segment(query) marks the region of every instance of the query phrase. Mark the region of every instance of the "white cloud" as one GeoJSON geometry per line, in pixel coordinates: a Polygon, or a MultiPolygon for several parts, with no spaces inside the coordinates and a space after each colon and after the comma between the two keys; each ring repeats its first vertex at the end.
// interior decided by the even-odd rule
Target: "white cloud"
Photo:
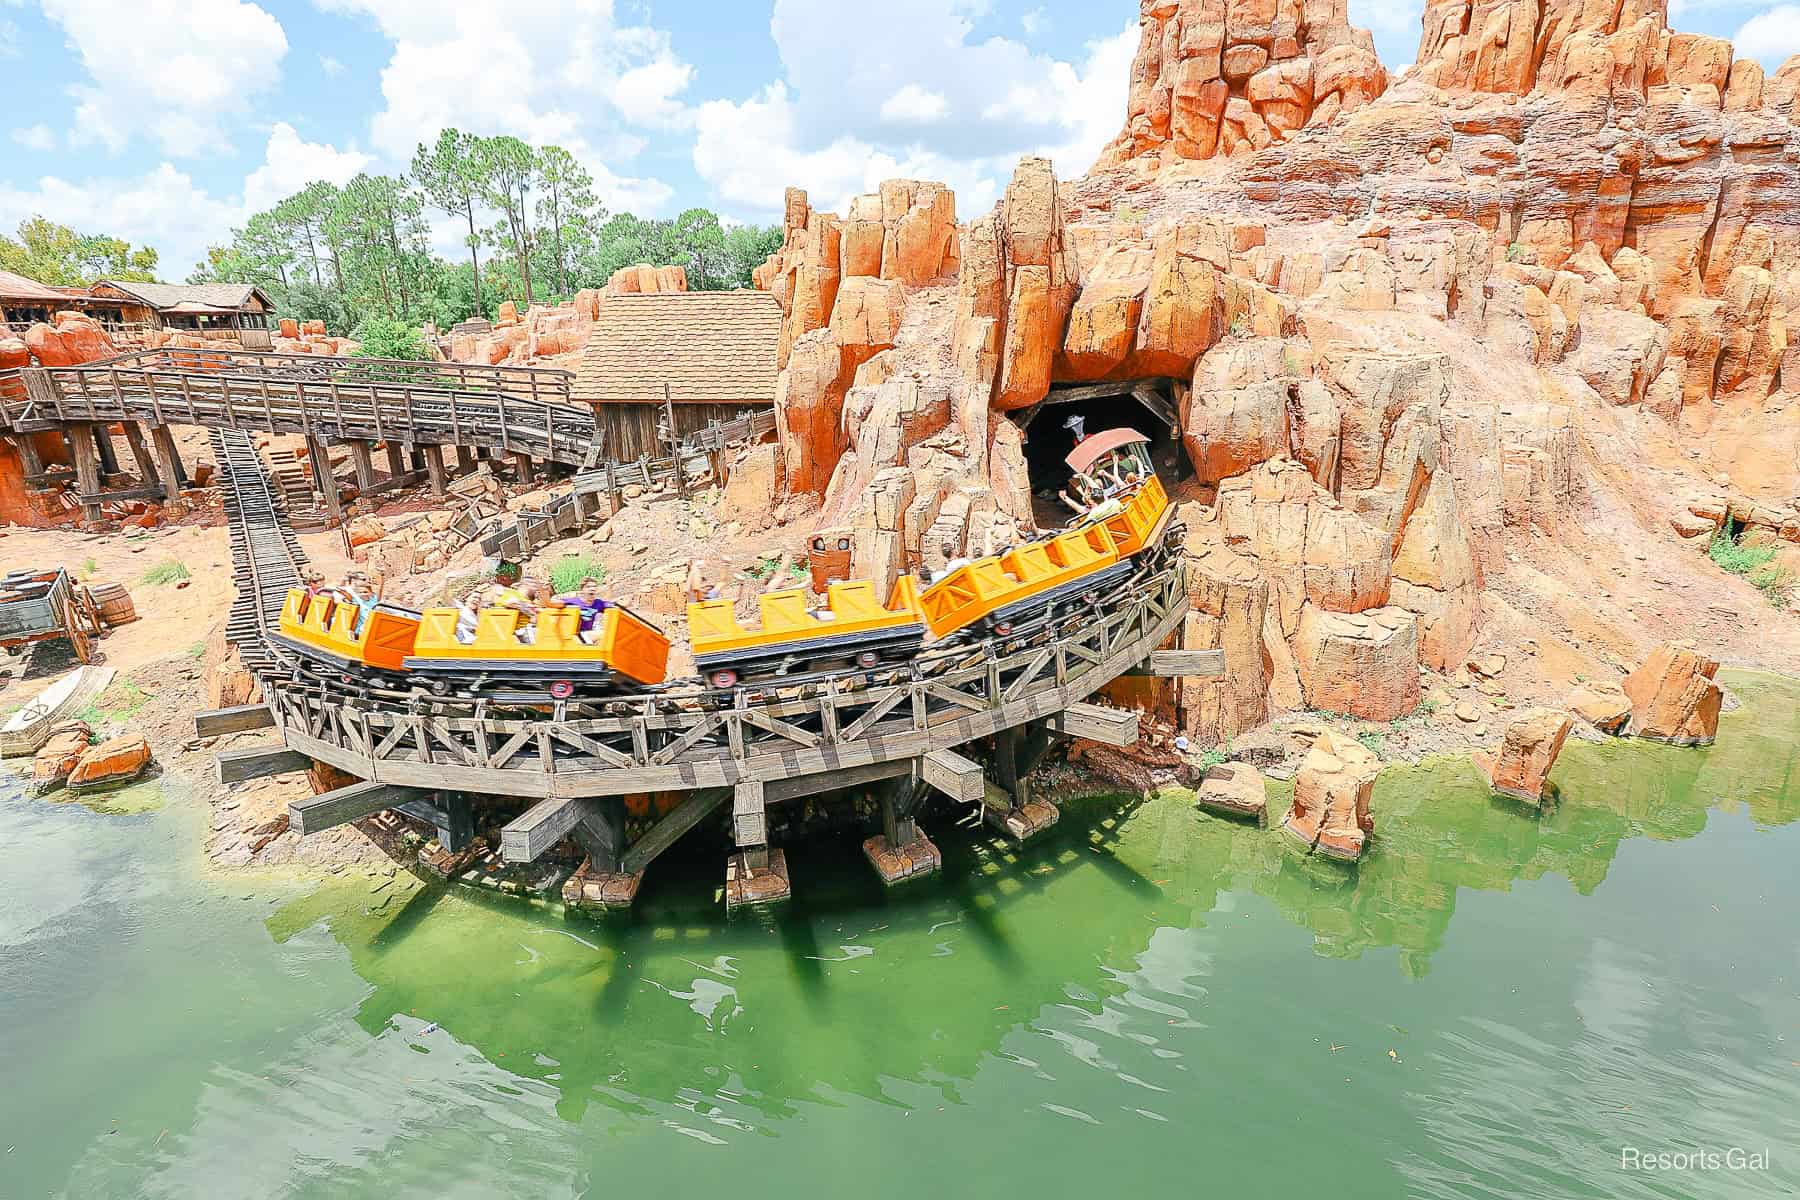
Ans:
{"type": "Polygon", "coordinates": [[[808,20],[826,0],[777,0],[774,31],[788,75],[741,102],[718,100],[700,106],[696,114],[695,167],[722,205],[764,218],[780,212],[785,185],[805,187],[817,205],[843,212],[849,198],[891,177],[940,180],[957,191],[959,216],[970,217],[990,207],[1022,154],[1046,154],[1065,178],[1084,172],[1123,123],[1130,66],[1139,33],[1135,24],[1090,45],[1081,63],[1061,62],[1000,38],[971,43],[965,7],[954,0],[894,0],[903,10],[888,28],[893,35],[867,54],[853,46],[848,63],[839,56],[823,74],[811,56],[825,46],[808,20]],[[897,141],[887,108],[909,87],[941,98],[946,110],[975,117],[935,125],[929,151],[908,137],[897,141]],[[888,57],[921,74],[916,82],[884,86],[882,59],[888,57]]]}
{"type": "Polygon", "coordinates": [[[162,255],[160,270],[165,278],[183,279],[209,243],[221,241],[240,213],[234,204],[217,200],[171,163],[165,162],[138,178],[91,179],[76,183],[53,176],[42,177],[32,189],[0,186],[0,228],[12,228],[25,218],[37,213],[82,232],[101,233],[155,246],[162,255]]]}
{"type": "Polygon", "coordinates": [[[1780,4],[1751,18],[1742,25],[1733,39],[1734,47],[1739,54],[1756,58],[1767,68],[1774,69],[1789,56],[1800,52],[1800,5],[1780,4]]]}
{"type": "Polygon", "coordinates": [[[10,20],[0,19],[0,60],[19,58],[20,52],[18,45],[20,38],[20,34],[18,26],[10,20]]]}
{"type": "Polygon", "coordinates": [[[210,149],[233,117],[244,112],[249,97],[275,84],[288,43],[280,23],[263,8],[243,0],[214,0],[202,6],[183,0],[137,0],[126,6],[111,0],[42,0],[46,15],[61,26],[91,80],[69,88],[78,103],[69,139],[74,146],[96,142],[119,151],[136,135],[149,134],[171,155],[198,155],[210,149]]]}
{"type": "Polygon", "coordinates": [[[84,233],[102,233],[157,248],[160,256],[159,272],[164,279],[183,279],[210,245],[223,243],[249,217],[319,179],[341,184],[372,161],[367,154],[304,141],[292,127],[282,122],[271,130],[261,163],[245,177],[242,189],[234,196],[217,196],[168,161],[137,177],[102,177],[73,181],[56,176],[43,176],[31,187],[0,184],[0,229],[9,229],[30,215],[41,214],[84,233]]]}
{"type": "Polygon", "coordinates": [[[267,142],[264,162],[245,178],[241,207],[245,215],[269,208],[314,182],[322,180],[340,186],[371,165],[372,157],[353,148],[341,151],[332,145],[305,142],[291,125],[284,122],[274,125],[267,142]]]}
{"type": "Polygon", "coordinates": [[[1409,37],[1415,41],[1420,37],[1425,0],[1348,0],[1348,19],[1352,25],[1366,28],[1379,37],[1409,37]]]}
{"type": "Polygon", "coordinates": [[[880,115],[884,120],[897,123],[924,124],[939,121],[949,114],[948,102],[942,94],[925,90],[914,84],[907,84],[897,91],[882,104],[880,115]]]}
{"type": "Polygon", "coordinates": [[[679,125],[686,119],[687,108],[675,97],[688,86],[694,74],[692,66],[665,52],[650,62],[626,71],[618,77],[611,89],[611,100],[626,120],[635,124],[666,127],[679,125]]]}
{"type": "Polygon", "coordinates": [[[45,124],[39,123],[27,128],[18,128],[12,131],[12,140],[25,148],[40,152],[47,152],[53,150],[56,144],[55,133],[45,124]]]}
{"type": "Polygon", "coordinates": [[[332,56],[325,55],[320,57],[319,64],[324,75],[330,78],[334,78],[342,74],[346,68],[340,60],[332,56]]]}
{"type": "Polygon", "coordinates": [[[1025,13],[1020,18],[1023,31],[1028,36],[1034,36],[1049,29],[1053,23],[1046,9],[1040,6],[1025,13]]]}

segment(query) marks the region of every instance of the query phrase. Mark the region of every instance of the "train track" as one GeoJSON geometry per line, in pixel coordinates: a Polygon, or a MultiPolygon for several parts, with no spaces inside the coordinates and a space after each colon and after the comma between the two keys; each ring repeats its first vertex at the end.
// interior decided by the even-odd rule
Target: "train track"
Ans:
{"type": "Polygon", "coordinates": [[[306,559],[284,510],[283,503],[249,434],[234,430],[214,429],[209,433],[218,466],[228,524],[237,594],[227,620],[227,638],[237,646],[252,671],[272,670],[276,663],[265,634],[277,626],[288,589],[301,586],[306,559]]]}

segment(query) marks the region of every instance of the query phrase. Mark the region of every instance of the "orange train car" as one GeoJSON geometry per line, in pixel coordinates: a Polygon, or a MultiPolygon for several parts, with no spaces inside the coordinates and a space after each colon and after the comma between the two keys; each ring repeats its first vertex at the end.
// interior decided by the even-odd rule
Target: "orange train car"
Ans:
{"type": "Polygon", "coordinates": [[[698,669],[717,687],[731,687],[746,673],[782,675],[841,660],[866,668],[912,656],[923,643],[926,627],[921,617],[916,582],[910,575],[900,577],[886,607],[879,603],[871,581],[834,582],[829,585],[826,610],[816,617],[806,609],[807,589],[790,589],[759,596],[761,629],[749,630],[737,622],[731,601],[715,600],[689,604],[689,636],[698,669]]]}
{"type": "Polygon", "coordinates": [[[359,621],[359,606],[324,595],[312,595],[301,589],[289,589],[275,636],[277,641],[316,661],[339,667],[346,661],[389,671],[402,671],[404,657],[410,653],[420,624],[419,612],[380,602],[369,613],[367,619],[359,621]]]}
{"type": "Polygon", "coordinates": [[[1108,584],[1129,572],[1106,524],[1094,523],[963,565],[931,584],[919,596],[924,617],[935,638],[942,639],[965,628],[977,627],[1005,635],[1018,623],[1038,612],[1108,584]]]}
{"type": "Polygon", "coordinates": [[[439,692],[461,687],[480,692],[508,685],[541,686],[551,699],[567,699],[578,690],[630,691],[665,681],[670,644],[667,635],[626,608],[615,604],[603,611],[590,643],[580,638],[578,609],[546,607],[531,621],[532,641],[520,638],[528,619],[515,609],[494,606],[480,611],[474,636],[467,644],[456,636],[459,609],[435,608],[424,611],[412,651],[403,664],[439,692]]]}

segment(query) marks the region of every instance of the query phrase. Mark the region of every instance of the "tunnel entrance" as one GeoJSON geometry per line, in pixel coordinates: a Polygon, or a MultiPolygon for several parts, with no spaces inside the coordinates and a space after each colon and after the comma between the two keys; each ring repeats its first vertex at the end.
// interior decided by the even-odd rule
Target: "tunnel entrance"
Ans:
{"type": "Polygon", "coordinates": [[[1024,451],[1032,490],[1034,516],[1040,528],[1061,528],[1075,513],[1057,495],[1067,487],[1072,472],[1064,460],[1076,444],[1075,429],[1070,427],[1071,418],[1079,418],[1086,436],[1114,428],[1130,427],[1150,438],[1149,451],[1157,475],[1170,490],[1191,472],[1179,435],[1176,403],[1172,398],[1174,379],[1159,378],[1109,383],[1053,386],[1044,401],[1014,417],[1025,434],[1024,451]]]}

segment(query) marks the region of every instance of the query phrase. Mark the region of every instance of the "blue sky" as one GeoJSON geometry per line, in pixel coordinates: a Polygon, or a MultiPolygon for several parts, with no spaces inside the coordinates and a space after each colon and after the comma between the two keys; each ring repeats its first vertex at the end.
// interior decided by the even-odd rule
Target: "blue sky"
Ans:
{"type": "MultiPolygon", "coordinates": [[[[0,125],[0,230],[37,211],[87,232],[108,232],[159,248],[165,277],[182,278],[209,241],[313,179],[404,168],[413,146],[445,125],[565,144],[588,163],[610,208],[660,216],[701,204],[740,221],[778,218],[784,185],[805,186],[827,207],[894,175],[942,179],[957,189],[960,216],[986,211],[1021,153],[1050,153],[1065,176],[1080,173],[1121,124],[1139,4],[1130,0],[514,0],[0,0],[0,78],[6,78],[12,125],[0,125]]],[[[1771,68],[1800,47],[1800,3],[1687,0],[1675,5],[1677,28],[1728,36],[1771,68]]],[[[1416,53],[1421,3],[1350,0],[1351,20],[1372,29],[1388,66],[1407,65],[1416,53]]]]}

